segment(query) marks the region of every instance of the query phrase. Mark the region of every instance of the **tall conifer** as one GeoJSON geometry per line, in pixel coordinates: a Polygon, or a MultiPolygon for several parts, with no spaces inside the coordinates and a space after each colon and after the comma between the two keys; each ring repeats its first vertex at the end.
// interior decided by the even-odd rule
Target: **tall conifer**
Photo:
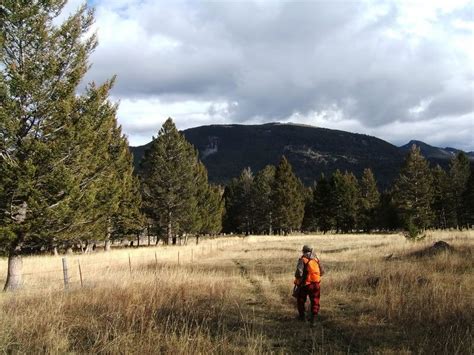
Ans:
{"type": "Polygon", "coordinates": [[[273,234],[272,209],[272,188],[275,176],[275,166],[268,165],[256,174],[252,188],[252,197],[254,201],[255,229],[256,233],[267,234],[273,234]]]}
{"type": "Polygon", "coordinates": [[[333,195],[333,209],[337,232],[338,231],[348,232],[355,228],[357,220],[357,216],[359,201],[359,191],[357,179],[352,173],[347,172],[343,174],[338,170],[332,175],[333,195]]]}
{"type": "Polygon", "coordinates": [[[8,275],[5,289],[15,289],[21,282],[21,253],[58,244],[59,240],[68,241],[77,233],[90,233],[94,227],[94,217],[85,206],[92,206],[97,195],[100,177],[103,169],[87,139],[97,137],[91,128],[100,122],[87,116],[87,93],[85,98],[76,96],[76,90],[88,67],[87,58],[96,45],[96,37],[87,35],[93,20],[93,14],[85,5],[59,25],[53,23],[66,2],[57,0],[30,3],[22,1],[5,0],[0,8],[0,93],[2,100],[0,107],[0,170],[1,182],[0,211],[1,247],[9,257],[8,275]]]}
{"type": "Polygon", "coordinates": [[[459,152],[452,160],[450,165],[449,176],[450,185],[449,194],[449,202],[448,200],[450,214],[449,215],[449,224],[453,227],[462,227],[464,224],[463,215],[462,196],[466,188],[466,186],[470,173],[470,165],[469,160],[465,153],[459,152]]]}
{"type": "Polygon", "coordinates": [[[377,186],[375,178],[370,168],[364,170],[362,177],[360,181],[360,193],[359,212],[358,223],[364,231],[369,232],[375,227],[376,221],[376,211],[379,204],[380,196],[377,186]]]}
{"type": "Polygon", "coordinates": [[[302,184],[293,172],[290,164],[284,155],[276,168],[272,194],[273,206],[273,211],[272,215],[274,223],[275,229],[281,233],[286,234],[301,228],[304,215],[304,198],[302,184]]]}
{"type": "Polygon", "coordinates": [[[436,165],[432,170],[433,182],[433,199],[431,207],[433,214],[434,218],[433,222],[435,227],[443,229],[448,227],[448,220],[449,212],[448,214],[449,202],[451,199],[452,193],[447,173],[443,169],[440,165],[436,165]]]}
{"type": "Polygon", "coordinates": [[[225,212],[224,227],[225,231],[243,233],[247,235],[253,233],[254,229],[255,216],[254,215],[254,202],[253,191],[254,177],[250,168],[245,168],[238,178],[234,178],[227,187],[224,195],[225,199],[225,212]]]}
{"type": "Polygon", "coordinates": [[[324,233],[330,231],[335,225],[334,198],[332,186],[325,176],[322,174],[314,190],[313,201],[313,215],[316,220],[316,224],[318,229],[324,233]]]}
{"type": "Polygon", "coordinates": [[[419,148],[413,145],[407,156],[403,167],[395,183],[393,194],[394,201],[403,222],[406,228],[413,226],[417,228],[424,229],[428,227],[432,222],[433,215],[431,208],[433,199],[432,176],[427,162],[421,153],[419,148]]]}
{"type": "Polygon", "coordinates": [[[470,228],[474,228],[474,169],[471,168],[469,177],[466,184],[462,197],[462,216],[464,223],[465,227],[470,228]]]}
{"type": "Polygon", "coordinates": [[[183,233],[195,232],[198,207],[196,182],[198,162],[197,154],[193,147],[177,129],[171,118],[168,118],[160,130],[157,137],[146,152],[142,162],[142,183],[143,195],[146,206],[146,210],[150,213],[150,217],[157,223],[160,229],[166,231],[167,243],[176,243],[177,236],[183,233]]]}

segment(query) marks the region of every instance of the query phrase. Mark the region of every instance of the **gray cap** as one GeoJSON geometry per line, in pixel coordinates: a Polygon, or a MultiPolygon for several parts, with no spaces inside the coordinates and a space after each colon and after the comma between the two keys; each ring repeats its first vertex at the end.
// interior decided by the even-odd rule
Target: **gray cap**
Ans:
{"type": "Polygon", "coordinates": [[[302,249],[303,254],[304,253],[311,252],[313,251],[313,248],[312,247],[308,245],[304,245],[302,249]]]}

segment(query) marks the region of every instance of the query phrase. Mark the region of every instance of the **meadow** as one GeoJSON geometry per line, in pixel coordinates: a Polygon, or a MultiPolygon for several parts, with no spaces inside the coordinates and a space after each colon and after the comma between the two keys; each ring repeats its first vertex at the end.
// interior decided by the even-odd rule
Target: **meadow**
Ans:
{"type": "MultiPolygon", "coordinates": [[[[69,289],[64,291],[61,256],[31,256],[24,259],[24,288],[19,291],[0,294],[0,351],[7,353],[166,353],[180,354],[261,353],[325,353],[474,354],[472,323],[474,319],[474,231],[452,232],[432,232],[421,242],[409,242],[401,234],[271,236],[231,237],[206,240],[195,246],[192,241],[186,246],[165,246],[117,249],[107,253],[100,251],[87,255],[68,255],[69,289]],[[303,244],[313,245],[326,270],[322,283],[321,312],[314,327],[296,320],[295,301],[291,294],[294,271],[303,244]],[[451,244],[452,250],[436,252],[430,247],[439,239],[451,244]]],[[[6,260],[0,259],[0,282],[5,282],[6,260]]]]}

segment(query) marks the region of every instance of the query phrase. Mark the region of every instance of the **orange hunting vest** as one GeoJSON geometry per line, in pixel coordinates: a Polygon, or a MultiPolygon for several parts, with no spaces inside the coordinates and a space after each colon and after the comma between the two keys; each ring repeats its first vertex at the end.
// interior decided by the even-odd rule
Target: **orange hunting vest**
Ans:
{"type": "Polygon", "coordinates": [[[304,281],[303,279],[304,285],[307,285],[314,282],[318,282],[318,284],[321,280],[321,275],[320,271],[319,260],[317,259],[309,259],[303,255],[302,259],[305,266],[306,272],[306,277],[304,281]]]}

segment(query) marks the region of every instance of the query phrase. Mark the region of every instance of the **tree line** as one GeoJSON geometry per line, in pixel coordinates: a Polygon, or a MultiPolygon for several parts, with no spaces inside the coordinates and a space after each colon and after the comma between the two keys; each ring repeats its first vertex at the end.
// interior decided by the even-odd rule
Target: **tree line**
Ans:
{"type": "Polygon", "coordinates": [[[225,190],[225,214],[223,224],[224,231],[249,234],[259,233],[270,234],[286,234],[293,231],[350,233],[362,231],[369,232],[374,230],[385,231],[404,229],[413,237],[426,228],[468,228],[474,225],[474,175],[467,156],[461,152],[452,158],[448,172],[437,165],[431,168],[418,147],[412,146],[401,170],[392,187],[382,192],[378,189],[376,180],[370,168],[366,168],[359,180],[352,172],[337,171],[329,177],[321,175],[312,187],[306,188],[294,174],[288,161],[283,157],[276,167],[268,166],[255,174],[248,168],[243,170],[240,176],[232,180],[225,190]]]}
{"type": "Polygon", "coordinates": [[[359,180],[350,172],[337,172],[330,176],[321,176],[312,187],[305,187],[295,175],[288,160],[284,156],[277,166],[268,166],[255,174],[247,167],[225,187],[209,184],[206,170],[196,150],[177,129],[170,118],[165,122],[142,160],[138,174],[134,173],[128,142],[117,122],[117,106],[109,98],[115,77],[102,84],[90,83],[83,88],[79,88],[89,67],[88,58],[97,45],[97,38],[90,32],[94,14],[85,4],[61,23],[56,22],[66,2],[62,0],[51,0],[31,3],[15,0],[4,0],[0,9],[0,253],[8,257],[8,271],[5,289],[13,289],[21,285],[22,254],[90,249],[95,241],[103,241],[106,251],[113,240],[130,239],[146,233],[162,238],[167,243],[177,243],[178,238],[225,233],[260,234],[287,234],[297,231],[343,232],[380,230],[467,227],[474,223],[474,179],[467,157],[461,153],[454,158],[448,172],[439,167],[430,168],[417,147],[413,147],[398,178],[390,190],[379,193],[373,173],[368,168],[359,180]]]}
{"type": "Polygon", "coordinates": [[[28,2],[16,0],[4,0],[0,7],[0,254],[8,257],[8,269],[5,290],[14,289],[21,285],[22,256],[26,254],[78,250],[86,252],[100,240],[108,251],[113,240],[139,237],[145,229],[154,235],[165,236],[168,243],[176,243],[176,237],[191,234],[215,234],[220,233],[223,207],[221,187],[209,185],[205,167],[198,159],[198,153],[177,130],[171,119],[166,121],[143,161],[143,174],[137,176],[133,170],[132,158],[126,137],[122,133],[117,121],[117,106],[108,98],[116,77],[99,85],[93,82],[81,88],[81,84],[89,67],[88,58],[98,44],[95,34],[91,34],[91,26],[94,20],[93,11],[85,4],[59,24],[58,18],[67,1],[57,0],[28,2]]]}

